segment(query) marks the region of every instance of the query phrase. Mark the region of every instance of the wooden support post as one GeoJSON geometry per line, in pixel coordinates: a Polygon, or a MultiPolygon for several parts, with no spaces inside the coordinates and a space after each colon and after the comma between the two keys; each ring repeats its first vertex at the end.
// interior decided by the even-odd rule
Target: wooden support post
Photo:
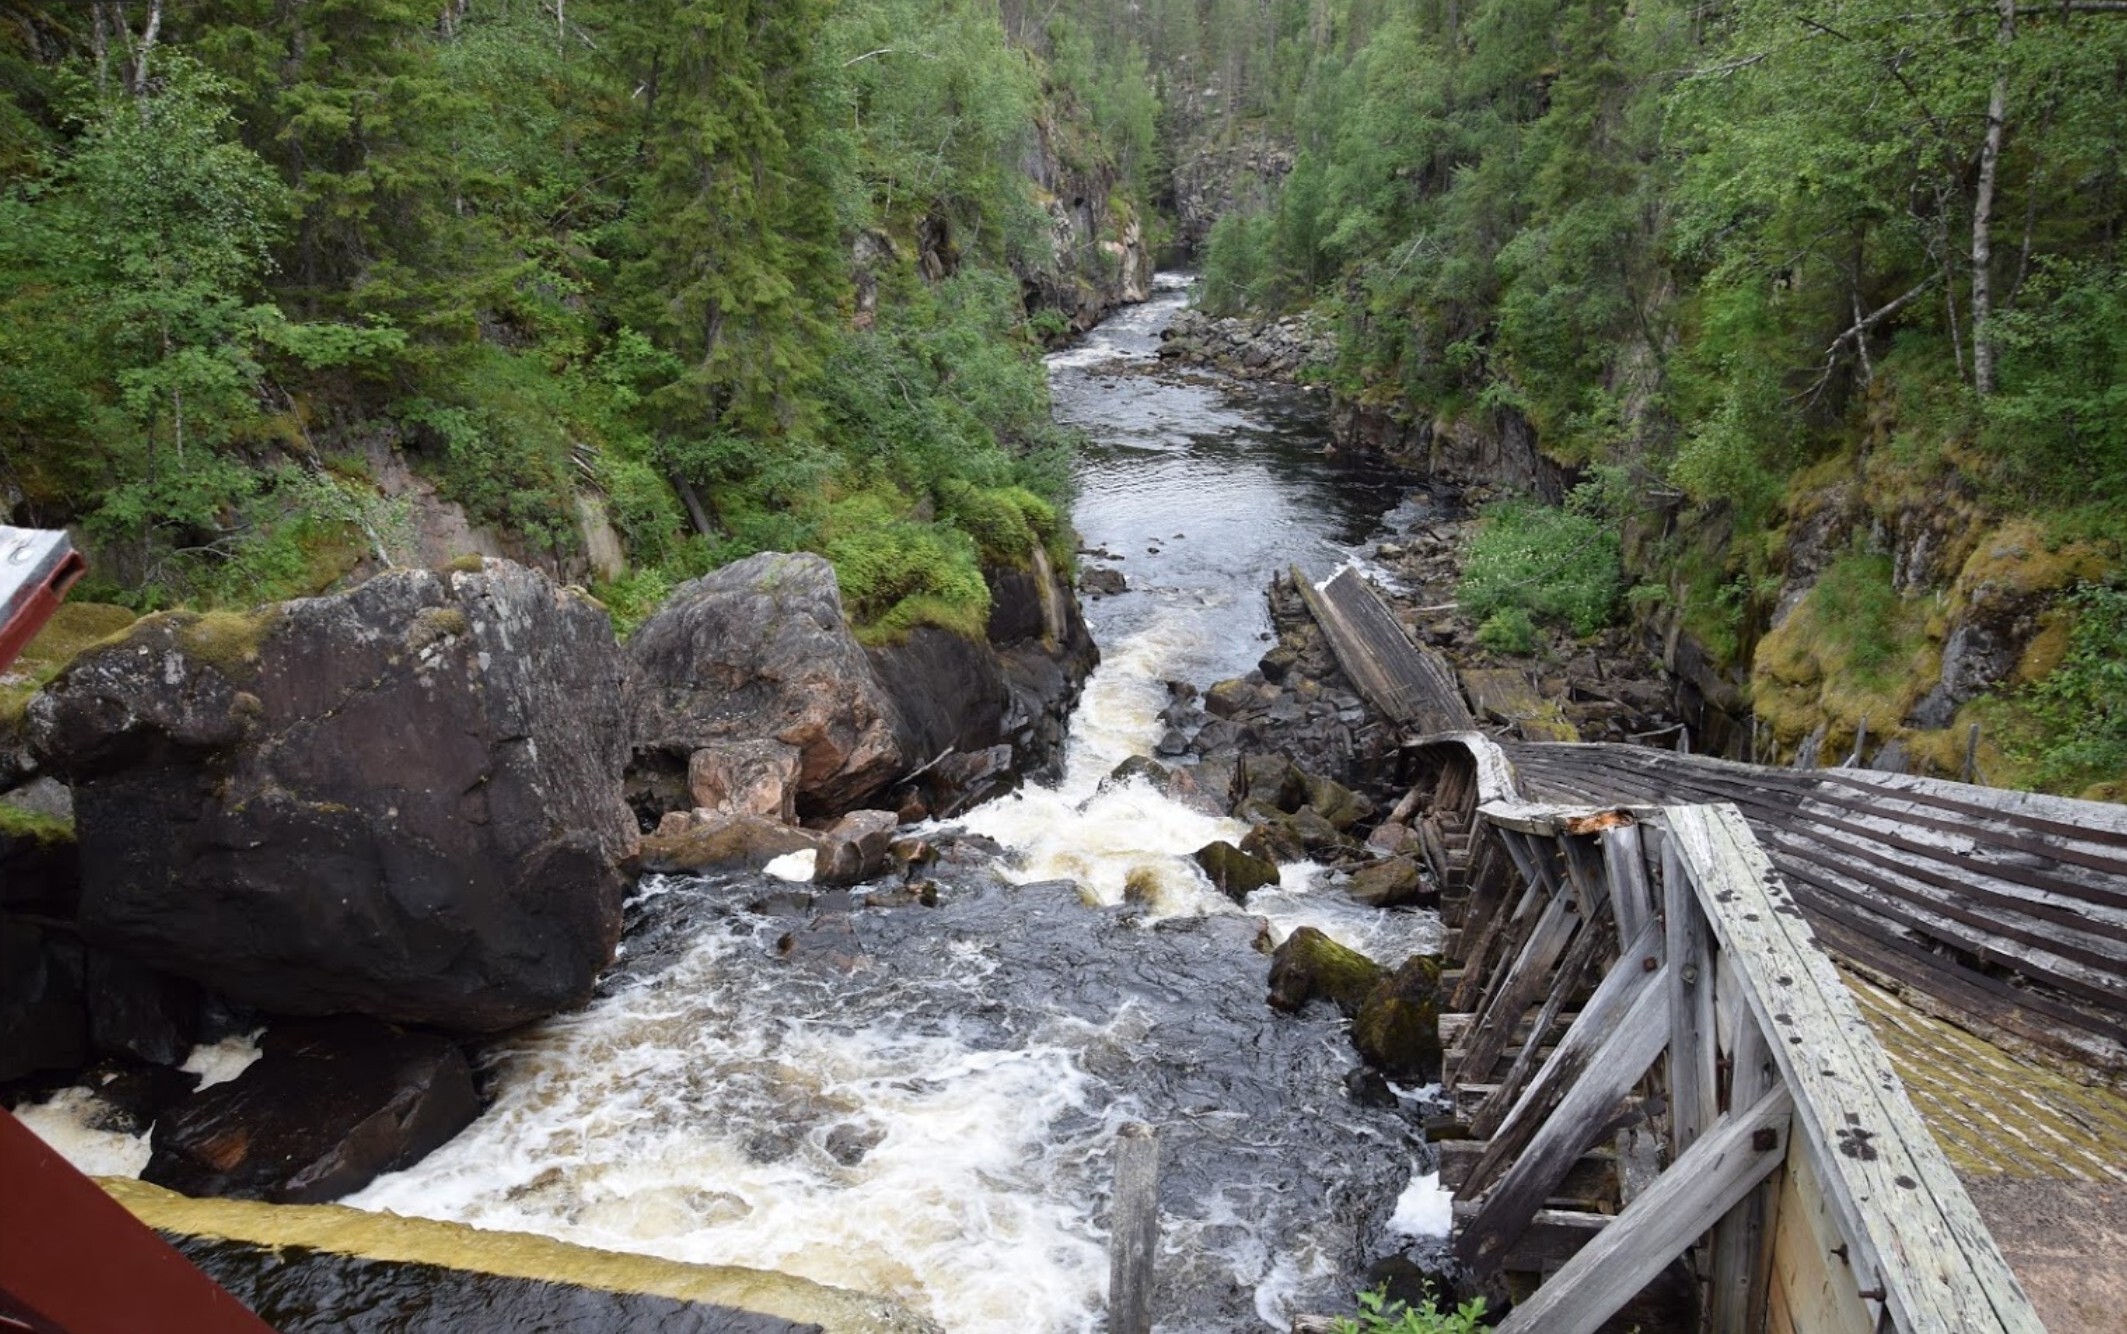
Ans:
{"type": "Polygon", "coordinates": [[[1652,904],[1641,847],[1640,826],[1635,823],[1612,827],[1602,833],[1602,842],[1607,884],[1620,940],[1632,939],[1652,917],[1652,904]]]}
{"type": "Polygon", "coordinates": [[[1783,1086],[1766,1093],[1748,1111],[1722,1118],[1692,1149],[1672,1163],[1653,1186],[1499,1325],[1497,1334],[1591,1334],[1636,1295],[1661,1270],[1781,1164],[1787,1152],[1792,1099],[1783,1086]]]}
{"type": "Polygon", "coordinates": [[[1667,1065],[1672,1130],[1672,1160],[1686,1152],[1718,1113],[1714,1009],[1715,971],[1710,931],[1703,918],[1689,876],[1673,841],[1663,848],[1663,887],[1666,949],[1673,993],[1670,1015],[1671,1030],[1667,1065]]]}
{"type": "Polygon", "coordinates": [[[1864,715],[1858,721],[1854,745],[1845,767],[1852,768],[1860,768],[1868,733],[1868,718],[1864,715]]]}
{"type": "Polygon", "coordinates": [[[1978,782],[1978,754],[1981,737],[1981,724],[1974,722],[1969,728],[1961,775],[1963,781],[1969,784],[1978,782]]]}
{"type": "MultiPolygon", "coordinates": [[[[1744,1334],[1761,1329],[1768,1293],[1771,1252],[1770,1221],[1776,1178],[1760,1184],[1736,1204],[1716,1227],[1713,1236],[1708,1319],[1712,1334],[1744,1334]]],[[[1770,1048],[1754,1017],[1742,1006],[1732,1031],[1730,1109],[1751,1106],[1766,1094],[1778,1080],[1770,1048]]]]}
{"type": "Polygon", "coordinates": [[[1158,1139],[1154,1127],[1133,1121],[1120,1128],[1115,1139],[1115,1182],[1111,1218],[1111,1268],[1108,1329],[1111,1334],[1150,1334],[1151,1306],[1159,1228],[1158,1185],[1158,1139]]]}
{"type": "Polygon", "coordinates": [[[1576,1160],[1599,1138],[1612,1130],[1608,1120],[1666,1045],[1669,1029],[1667,1010],[1672,992],[1665,974],[1657,973],[1655,984],[1645,988],[1609,1038],[1601,1045],[1518,1158],[1489,1193],[1478,1215],[1456,1241],[1456,1257],[1480,1273],[1489,1273],[1576,1160]]]}

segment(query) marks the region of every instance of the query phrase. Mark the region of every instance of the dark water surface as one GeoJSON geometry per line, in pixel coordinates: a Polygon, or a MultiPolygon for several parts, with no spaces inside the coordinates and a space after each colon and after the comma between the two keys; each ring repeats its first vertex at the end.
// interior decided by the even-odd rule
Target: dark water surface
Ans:
{"type": "Polygon", "coordinates": [[[1126,573],[1132,592],[1090,602],[1088,617],[1104,649],[1177,614],[1192,624],[1194,643],[1176,643],[1168,674],[1203,683],[1243,673],[1261,656],[1269,623],[1262,592],[1272,575],[1298,563],[1316,579],[1328,576],[1413,492],[1408,474],[1326,453],[1330,438],[1327,394],[1171,369],[1142,374],[1158,363],[1159,334],[1190,299],[1182,275],[1162,275],[1153,300],[1112,316],[1079,344],[1048,359],[1057,419],[1084,431],[1089,441],[1076,472],[1081,494],[1073,512],[1083,545],[1117,553],[1115,565],[1126,573]]]}

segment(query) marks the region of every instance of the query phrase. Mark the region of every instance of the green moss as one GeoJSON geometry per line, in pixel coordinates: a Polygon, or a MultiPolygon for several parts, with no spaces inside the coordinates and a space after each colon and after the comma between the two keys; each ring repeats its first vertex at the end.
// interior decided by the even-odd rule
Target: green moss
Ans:
{"type": "Polygon", "coordinates": [[[1313,999],[1329,1000],[1348,1017],[1355,1017],[1368,997],[1387,975],[1386,970],[1369,958],[1331,939],[1317,928],[1301,926],[1278,948],[1273,959],[1270,977],[1270,1005],[1281,1010],[1297,1012],[1313,999]]]}
{"type": "Polygon", "coordinates": [[[1753,662],[1753,703],[1758,716],[1770,724],[1780,744],[1791,747],[1822,727],[1827,755],[1849,748],[1865,718],[1872,735],[1888,739],[1940,672],[1940,647],[1925,635],[1926,607],[1901,599],[1893,585],[1890,557],[1855,551],[1834,561],[1782,624],[1759,640],[1753,662]]]}
{"type": "Polygon", "coordinates": [[[27,838],[41,844],[73,843],[76,837],[75,828],[71,821],[0,803],[0,834],[12,838],[27,838]]]}
{"type": "Polygon", "coordinates": [[[1440,1077],[1442,1057],[1438,996],[1440,964],[1436,956],[1415,956],[1370,992],[1355,1018],[1351,1039],[1365,1059],[1393,1080],[1423,1083],[1440,1077]]]}
{"type": "Polygon", "coordinates": [[[230,676],[244,675],[256,663],[261,645],[282,619],[282,611],[276,606],[247,612],[213,611],[200,614],[171,612],[177,645],[188,655],[230,676]]]}
{"type": "Polygon", "coordinates": [[[0,676],[0,730],[17,726],[30,698],[81,653],[124,632],[137,619],[134,612],[122,606],[92,602],[63,603],[41,631],[27,645],[15,664],[0,676]]]}
{"type": "Polygon", "coordinates": [[[485,570],[486,557],[476,553],[468,553],[453,558],[442,567],[443,571],[453,573],[479,573],[485,570]]]}

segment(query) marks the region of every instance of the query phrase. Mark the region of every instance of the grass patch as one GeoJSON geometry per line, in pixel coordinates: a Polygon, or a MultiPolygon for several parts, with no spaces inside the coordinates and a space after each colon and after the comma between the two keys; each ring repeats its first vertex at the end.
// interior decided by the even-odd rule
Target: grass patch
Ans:
{"type": "Polygon", "coordinates": [[[2073,617],[2066,630],[2064,652],[2052,670],[2021,692],[2017,702],[2028,711],[2032,726],[2026,734],[2007,738],[2007,748],[2032,766],[2032,782],[2042,790],[2116,800],[2127,787],[2127,584],[2084,585],[2065,599],[2073,617]]]}
{"type": "Polygon", "coordinates": [[[1753,706],[1783,744],[1793,745],[1822,726],[1827,757],[1850,747],[1861,720],[1868,719],[1873,735],[1888,738],[1939,673],[1940,649],[1925,634],[1925,608],[1902,600],[1895,589],[1890,557],[1856,550],[1835,560],[1783,623],[1760,639],[1753,662],[1753,706]]]}

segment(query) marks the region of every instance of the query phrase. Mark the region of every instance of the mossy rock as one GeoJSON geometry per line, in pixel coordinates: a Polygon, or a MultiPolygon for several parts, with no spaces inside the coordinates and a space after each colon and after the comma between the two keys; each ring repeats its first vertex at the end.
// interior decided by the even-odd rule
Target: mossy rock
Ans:
{"type": "Polygon", "coordinates": [[[1332,780],[1300,771],[1299,776],[1304,793],[1306,807],[1311,807],[1339,831],[1347,830],[1373,814],[1375,807],[1372,801],[1332,780]]]}
{"type": "Polygon", "coordinates": [[[1243,904],[1254,890],[1277,884],[1280,880],[1276,863],[1245,853],[1231,843],[1221,840],[1207,845],[1192,855],[1218,889],[1237,904],[1243,904]]]}
{"type": "Polygon", "coordinates": [[[1303,775],[1285,756],[1277,754],[1251,754],[1243,758],[1235,781],[1241,803],[1255,802],[1270,810],[1287,813],[1297,810],[1306,800],[1303,775]]]}
{"type": "Polygon", "coordinates": [[[1378,907],[1389,907],[1413,903],[1419,900],[1425,891],[1419,865],[1410,857],[1398,856],[1371,863],[1354,872],[1346,891],[1356,900],[1378,907]]]}
{"type": "Polygon", "coordinates": [[[1367,1000],[1389,977],[1386,970],[1368,957],[1337,942],[1315,927],[1300,927],[1275,952],[1271,963],[1269,1005],[1284,1012],[1298,1013],[1313,999],[1329,1000],[1349,1019],[1358,1016],[1367,1000]]]}
{"type": "Polygon", "coordinates": [[[1359,1008],[1353,1023],[1352,1039],[1364,1060],[1391,1079],[1408,1084],[1437,1082],[1442,1070],[1442,1046],[1439,1029],[1439,983],[1441,967],[1438,956],[1420,955],[1411,958],[1369,992],[1359,1008]]]}

